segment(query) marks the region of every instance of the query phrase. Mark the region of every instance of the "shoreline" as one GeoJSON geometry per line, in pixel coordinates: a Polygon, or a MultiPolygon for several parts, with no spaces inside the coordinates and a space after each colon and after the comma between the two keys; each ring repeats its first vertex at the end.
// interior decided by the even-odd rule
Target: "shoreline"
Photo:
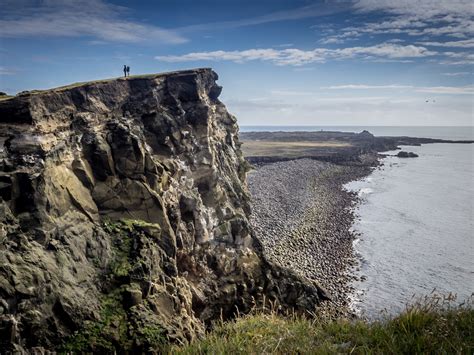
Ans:
{"type": "Polygon", "coordinates": [[[362,164],[337,164],[310,159],[299,159],[283,161],[260,165],[248,175],[247,181],[252,198],[251,223],[255,231],[255,235],[261,244],[264,256],[268,261],[289,269],[293,272],[314,282],[328,295],[329,301],[324,301],[318,310],[331,317],[353,317],[357,315],[351,308],[351,296],[354,292],[353,283],[358,277],[354,271],[358,264],[353,244],[358,235],[352,229],[355,219],[355,207],[359,201],[357,194],[344,188],[345,184],[371,175],[372,167],[379,165],[379,156],[372,154],[364,160],[362,164]]]}
{"type": "Polygon", "coordinates": [[[472,192],[469,182],[468,164],[473,148],[452,144],[448,148],[435,143],[414,149],[421,158],[417,160],[398,159],[392,154],[382,154],[381,164],[370,176],[349,184],[348,190],[360,193],[361,202],[356,205],[354,231],[361,234],[360,243],[354,245],[356,255],[360,257],[360,266],[355,272],[361,280],[355,282],[354,307],[364,319],[374,321],[398,314],[409,304],[415,300],[430,296],[433,292],[455,298],[452,303],[464,303],[472,294],[472,289],[469,285],[471,264],[469,251],[472,246],[468,243],[472,228],[472,221],[469,217],[469,196],[472,192]]]}
{"type": "MultiPolygon", "coordinates": [[[[333,317],[342,316],[362,317],[363,313],[358,306],[357,284],[366,277],[359,272],[362,265],[353,242],[361,235],[355,228],[358,208],[362,198],[354,191],[349,191],[343,185],[363,179],[382,166],[387,155],[382,153],[433,143],[464,144],[474,142],[410,137],[377,137],[366,131],[358,133],[344,132],[243,132],[243,149],[246,160],[257,168],[248,175],[247,181],[252,198],[253,212],[250,218],[256,237],[262,246],[264,256],[271,263],[277,264],[316,283],[323,294],[328,294],[332,301],[323,303],[322,310],[333,317]]],[[[410,152],[405,152],[408,157],[417,155],[410,152]]],[[[401,159],[405,157],[397,155],[401,159]]]]}

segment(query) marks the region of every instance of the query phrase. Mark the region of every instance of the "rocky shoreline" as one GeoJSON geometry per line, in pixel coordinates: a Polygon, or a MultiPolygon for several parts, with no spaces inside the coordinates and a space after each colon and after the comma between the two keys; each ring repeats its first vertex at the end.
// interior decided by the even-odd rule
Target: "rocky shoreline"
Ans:
{"type": "Polygon", "coordinates": [[[371,163],[356,165],[341,165],[310,159],[302,159],[278,162],[259,166],[248,175],[248,183],[252,198],[252,207],[251,222],[257,238],[262,245],[264,255],[270,262],[275,263],[315,282],[324,290],[329,300],[323,303],[320,311],[332,317],[346,316],[351,315],[349,296],[354,290],[350,283],[357,277],[350,271],[356,264],[353,247],[354,233],[350,230],[354,220],[353,207],[357,201],[357,195],[343,188],[344,184],[368,175],[376,158],[372,156],[371,163]]]}
{"type": "MultiPolygon", "coordinates": [[[[379,153],[398,149],[403,145],[417,145],[433,143],[459,143],[468,144],[473,142],[411,137],[376,137],[366,130],[359,133],[330,131],[277,131],[273,132],[244,132],[240,134],[245,159],[257,168],[248,177],[248,185],[253,199],[251,221],[255,236],[261,244],[265,256],[270,262],[288,269],[293,272],[314,281],[330,301],[324,303],[318,313],[328,313],[333,317],[351,315],[349,296],[353,295],[352,281],[357,278],[351,270],[357,267],[358,261],[354,255],[353,242],[356,237],[351,230],[354,220],[353,208],[359,199],[356,194],[343,188],[344,184],[368,175],[384,155],[379,153]]],[[[417,156],[410,152],[400,152],[397,156],[401,158],[417,156]]]]}

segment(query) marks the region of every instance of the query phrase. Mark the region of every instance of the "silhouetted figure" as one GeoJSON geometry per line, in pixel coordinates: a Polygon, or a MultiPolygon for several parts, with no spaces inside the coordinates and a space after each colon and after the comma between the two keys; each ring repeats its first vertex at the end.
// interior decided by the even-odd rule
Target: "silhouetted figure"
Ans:
{"type": "Polygon", "coordinates": [[[124,77],[128,76],[127,75],[127,67],[125,64],[123,67],[124,77]]]}
{"type": "Polygon", "coordinates": [[[127,76],[130,76],[130,68],[128,65],[126,68],[127,76]]]}

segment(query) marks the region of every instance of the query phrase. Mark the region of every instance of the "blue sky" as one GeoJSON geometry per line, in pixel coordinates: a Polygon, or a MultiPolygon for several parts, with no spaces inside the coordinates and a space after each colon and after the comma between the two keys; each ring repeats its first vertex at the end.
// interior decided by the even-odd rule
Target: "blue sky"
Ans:
{"type": "Polygon", "coordinates": [[[325,0],[204,1],[176,0],[151,1],[59,0],[3,0],[0,12],[0,90],[12,94],[24,90],[51,88],[69,83],[120,76],[123,64],[129,64],[133,75],[197,67],[212,67],[220,76],[219,83],[225,87],[221,98],[242,125],[473,125],[474,6],[470,0],[325,0]]]}

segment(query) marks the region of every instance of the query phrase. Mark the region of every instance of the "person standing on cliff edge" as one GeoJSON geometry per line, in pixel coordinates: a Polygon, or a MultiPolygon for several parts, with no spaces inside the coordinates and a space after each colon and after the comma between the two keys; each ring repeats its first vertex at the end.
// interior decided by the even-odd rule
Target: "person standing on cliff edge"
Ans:
{"type": "Polygon", "coordinates": [[[128,76],[127,75],[127,67],[125,64],[123,67],[124,77],[128,76]]]}
{"type": "Polygon", "coordinates": [[[127,76],[130,76],[130,68],[128,65],[126,68],[127,76]]]}

